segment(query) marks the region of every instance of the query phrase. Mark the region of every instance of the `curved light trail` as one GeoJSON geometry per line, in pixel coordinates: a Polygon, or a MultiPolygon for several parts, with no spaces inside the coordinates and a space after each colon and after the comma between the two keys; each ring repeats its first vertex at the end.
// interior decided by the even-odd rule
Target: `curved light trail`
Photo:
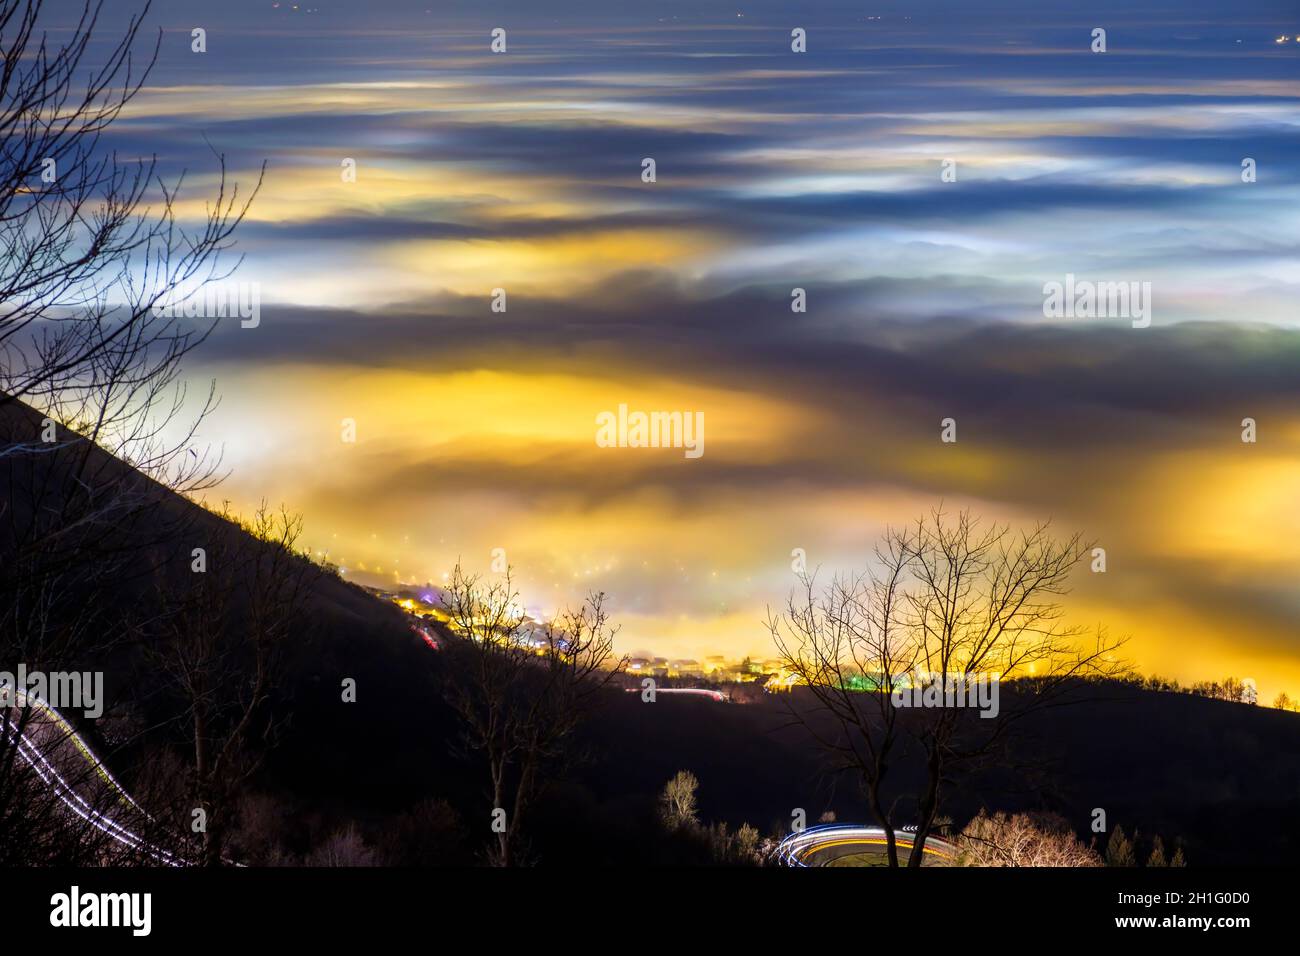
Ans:
{"type": "MultiPolygon", "coordinates": [[[[668,694],[677,694],[704,697],[719,702],[726,702],[730,699],[728,695],[721,691],[704,688],[668,688],[656,687],[654,691],[655,695],[668,694]]],[[[629,693],[639,693],[643,690],[638,687],[624,688],[629,693]]]]}
{"type": "Polygon", "coordinates": [[[58,711],[37,696],[15,687],[19,706],[31,709],[36,716],[23,727],[10,716],[12,708],[5,708],[0,715],[16,743],[17,752],[42,782],[70,812],[110,838],[165,865],[180,866],[184,863],[168,851],[153,845],[87,800],[76,784],[68,780],[51,759],[60,748],[73,747],[69,754],[86,766],[90,773],[84,778],[88,781],[97,780],[128,812],[134,811],[146,819],[152,819],[127,793],[98,758],[87,743],[58,711]],[[36,739],[39,733],[47,737],[44,745],[36,739]],[[54,740],[48,741],[52,731],[54,740]]]}
{"type": "MultiPolygon", "coordinates": [[[[884,854],[887,841],[885,831],[880,827],[851,824],[830,824],[811,827],[788,835],[777,848],[777,859],[785,865],[795,867],[825,866],[842,857],[862,853],[884,854]]],[[[955,860],[958,854],[956,847],[945,841],[932,836],[927,838],[924,849],[924,861],[947,862],[955,860]]],[[[912,849],[914,834],[901,829],[895,831],[895,841],[901,856],[912,849]]]]}

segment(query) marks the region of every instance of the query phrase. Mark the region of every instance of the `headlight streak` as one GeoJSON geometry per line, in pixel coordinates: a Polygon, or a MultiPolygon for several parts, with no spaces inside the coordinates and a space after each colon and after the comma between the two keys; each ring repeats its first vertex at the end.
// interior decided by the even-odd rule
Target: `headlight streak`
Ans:
{"type": "MultiPolygon", "coordinates": [[[[806,861],[809,855],[822,850],[840,846],[878,847],[888,845],[884,828],[851,824],[827,824],[812,827],[789,835],[779,844],[776,855],[779,862],[787,866],[807,868],[811,865],[806,861]]],[[[932,836],[927,838],[924,853],[950,862],[958,856],[956,846],[932,836]]],[[[915,834],[900,828],[895,830],[895,841],[900,850],[911,850],[915,834]]]]}
{"type": "MultiPolygon", "coordinates": [[[[12,730],[18,745],[18,753],[35,772],[41,780],[68,809],[101,832],[134,850],[142,851],[159,862],[169,866],[185,865],[169,852],[154,846],[116,821],[91,806],[59,772],[30,736],[22,732],[6,711],[4,718],[6,726],[12,730]]],[[[82,758],[100,778],[105,781],[116,797],[148,818],[152,819],[124,790],[87,744],[58,712],[38,697],[19,689],[16,693],[25,700],[24,706],[33,707],[63,735],[60,739],[72,742],[82,758]]]]}

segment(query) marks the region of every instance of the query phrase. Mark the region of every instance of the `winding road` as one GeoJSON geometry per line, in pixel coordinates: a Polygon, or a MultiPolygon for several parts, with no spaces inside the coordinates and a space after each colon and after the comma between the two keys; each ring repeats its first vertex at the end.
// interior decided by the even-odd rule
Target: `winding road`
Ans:
{"type": "MultiPolygon", "coordinates": [[[[777,848],[777,857],[785,866],[800,867],[845,866],[866,857],[879,857],[882,864],[887,844],[885,831],[880,827],[851,824],[830,824],[811,827],[788,835],[777,848]]],[[[930,835],[926,840],[922,865],[928,866],[949,864],[957,858],[957,848],[945,841],[930,835]]],[[[904,830],[895,830],[895,838],[902,864],[912,846],[914,834],[904,830]]],[[[870,860],[855,865],[873,865],[870,860]]]]}
{"type": "Polygon", "coordinates": [[[131,828],[151,819],[121,786],[87,743],[59,712],[42,699],[15,687],[16,703],[0,710],[3,729],[15,743],[18,754],[65,809],[97,830],[130,849],[143,853],[162,865],[179,866],[184,864],[172,854],[149,843],[131,828]]]}

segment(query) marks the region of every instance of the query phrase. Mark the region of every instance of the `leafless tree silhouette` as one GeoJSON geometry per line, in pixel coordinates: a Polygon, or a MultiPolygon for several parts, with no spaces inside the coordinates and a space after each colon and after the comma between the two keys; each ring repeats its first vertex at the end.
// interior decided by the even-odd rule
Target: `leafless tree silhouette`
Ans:
{"type": "Polygon", "coordinates": [[[442,598],[452,627],[460,639],[449,643],[448,699],[461,719],[465,751],[482,756],[487,766],[494,838],[488,860],[499,867],[528,862],[522,823],[551,776],[575,758],[573,735],[626,661],[616,658],[613,645],[617,628],[609,622],[603,593],[592,594],[578,610],[565,610],[548,622],[534,625],[524,613],[509,570],[498,580],[488,581],[465,572],[458,563],[442,598]]]}
{"type": "MultiPolygon", "coordinates": [[[[164,488],[191,495],[214,484],[220,460],[194,444],[195,429],[214,403],[211,388],[197,409],[190,409],[179,377],[182,360],[211,333],[215,319],[192,322],[156,307],[230,275],[239,262],[224,255],[256,189],[241,200],[238,187],[227,182],[223,156],[215,195],[198,225],[187,225],[176,212],[184,174],[165,182],[154,159],[123,161],[107,146],[105,134],[144,86],[160,47],[142,35],[148,4],[127,19],[106,50],[95,52],[105,13],[103,2],[85,2],[70,24],[51,27],[49,12],[40,0],[0,0],[0,395],[0,662],[25,662],[30,669],[57,670],[100,658],[139,626],[124,615],[122,596],[133,581],[149,580],[159,543],[174,539],[180,528],[155,508],[164,488]]],[[[31,769],[20,755],[17,725],[0,728],[0,795],[22,793],[31,769]]],[[[30,853],[43,845],[26,822],[0,808],[0,830],[22,828],[30,853]]],[[[47,819],[86,834],[85,822],[54,812],[47,819]]]]}
{"type": "Polygon", "coordinates": [[[833,762],[833,769],[857,774],[872,813],[886,834],[886,852],[891,866],[898,866],[896,800],[886,803],[885,784],[900,741],[897,712],[889,698],[897,682],[913,670],[917,651],[905,624],[905,601],[914,544],[908,532],[891,533],[875,550],[873,568],[858,576],[836,578],[819,594],[814,575],[804,573],[788,601],[785,616],[770,614],[767,625],[786,667],[807,687],[815,702],[815,712],[830,715],[833,732],[829,736],[791,700],[790,713],[808,729],[833,762]]]}
{"type": "Polygon", "coordinates": [[[246,781],[259,767],[283,722],[274,705],[274,693],[282,679],[288,637],[300,626],[312,585],[323,572],[295,550],[302,527],[302,518],[284,511],[273,512],[263,505],[243,527],[247,535],[229,534],[224,527],[204,542],[204,570],[192,572],[193,584],[183,590],[164,584],[160,604],[163,608],[158,637],[148,643],[148,654],[164,682],[161,691],[174,693],[182,705],[177,721],[184,726],[189,742],[184,763],[187,775],[174,832],[193,834],[194,811],[202,810],[203,826],[189,855],[207,866],[221,866],[234,809],[246,781]]]}
{"type": "Polygon", "coordinates": [[[1020,533],[1004,525],[983,526],[968,510],[952,516],[938,508],[905,529],[890,529],[875,553],[874,567],[860,578],[838,579],[819,597],[811,580],[804,579],[784,615],[769,615],[768,627],[787,666],[806,682],[818,712],[830,712],[837,732],[830,738],[818,731],[810,713],[792,704],[791,713],[812,730],[837,767],[855,770],[864,784],[871,811],[888,835],[889,864],[899,865],[894,840],[896,800],[885,806],[881,796],[890,758],[904,740],[919,747],[925,763],[925,785],[914,795],[917,828],[907,866],[920,866],[946,791],[967,773],[1007,757],[1004,745],[1009,735],[1031,712],[1080,698],[1064,693],[1084,680],[1121,676],[1129,667],[1116,653],[1124,642],[1065,623],[1061,597],[1068,592],[1068,576],[1091,549],[1078,533],[1058,540],[1045,522],[1020,533]],[[996,719],[985,719],[974,709],[952,706],[920,707],[902,714],[892,701],[895,690],[929,685],[971,687],[992,677],[1005,692],[996,719]]]}
{"type": "Polygon", "coordinates": [[[987,814],[981,811],[965,828],[956,841],[962,865],[986,867],[1100,867],[1104,862],[1096,851],[1080,842],[1064,819],[1048,814],[987,814]]]}

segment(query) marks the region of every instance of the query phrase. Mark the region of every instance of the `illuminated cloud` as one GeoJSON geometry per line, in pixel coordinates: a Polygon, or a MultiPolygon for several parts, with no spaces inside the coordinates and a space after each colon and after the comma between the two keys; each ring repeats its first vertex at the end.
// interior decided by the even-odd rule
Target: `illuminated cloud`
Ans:
{"type": "Polygon", "coordinates": [[[493,547],[506,547],[534,609],[553,608],[602,587],[624,622],[623,647],[685,655],[770,653],[761,622],[790,586],[789,551],[800,546],[827,572],[862,565],[878,532],[942,501],[1014,523],[1049,518],[1106,546],[1111,570],[1077,580],[1076,619],[1130,635],[1141,666],[1183,679],[1255,676],[1264,695],[1300,690],[1295,489],[1300,478],[1300,220],[1293,200],[1300,172],[1294,50],[1273,44],[1280,4],[1246,4],[1238,31],[1196,30],[1198,10],[1178,5],[1188,40],[1103,3],[1119,41],[1104,66],[1038,5],[1012,3],[995,30],[975,19],[897,21],[903,7],[884,3],[885,21],[839,23],[834,3],[809,32],[816,56],[796,63],[760,3],[745,24],[662,25],[643,17],[567,31],[521,17],[507,58],[488,56],[481,22],[437,33],[393,26],[417,6],[363,22],[330,12],[305,36],[284,19],[238,22],[238,40],[201,64],[173,51],[113,135],[118,146],[193,172],[181,212],[199,216],[215,142],[245,183],[265,157],[268,180],[242,233],[243,279],[262,283],[263,325],[218,328],[194,376],[216,375],[226,399],[204,436],[225,443],[234,474],[221,493],[247,504],[266,496],[304,510],[313,544],[382,579],[437,580],[459,558],[483,568],[493,547]],[[598,449],[593,416],[623,403],[706,412],[707,454],[693,462],[670,450],[598,449]],[[1153,327],[1044,319],[1041,286],[1067,274],[1153,283],[1153,327]],[[959,443],[939,444],[939,420],[957,417],[959,443]],[[1260,421],[1260,443],[1240,442],[1240,420],[1260,421]],[[343,417],[358,421],[357,445],[338,440],[343,417]],[[655,157],[660,181],[641,183],[640,161],[655,157]],[[790,312],[793,287],[807,289],[809,312],[790,312]],[[358,160],[358,182],[339,180],[342,158],[358,160]],[[1242,158],[1259,162],[1258,182],[1241,183],[1242,158]],[[495,287],[510,293],[506,314],[488,308],[495,287]],[[957,160],[957,183],[940,182],[941,161],[957,160]]]}

